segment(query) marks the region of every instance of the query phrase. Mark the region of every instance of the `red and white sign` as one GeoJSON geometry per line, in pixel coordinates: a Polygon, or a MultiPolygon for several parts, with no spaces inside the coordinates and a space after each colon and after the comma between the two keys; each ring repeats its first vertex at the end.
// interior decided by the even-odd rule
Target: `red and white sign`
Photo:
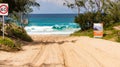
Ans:
{"type": "Polygon", "coordinates": [[[8,4],[4,3],[0,3],[0,15],[8,15],[8,11],[9,9],[8,4]]]}

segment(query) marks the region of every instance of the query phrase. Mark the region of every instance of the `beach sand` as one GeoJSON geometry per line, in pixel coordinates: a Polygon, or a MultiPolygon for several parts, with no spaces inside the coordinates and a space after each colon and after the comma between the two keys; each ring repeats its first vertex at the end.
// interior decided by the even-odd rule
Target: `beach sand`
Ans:
{"type": "Polygon", "coordinates": [[[0,51],[0,67],[120,67],[120,43],[118,43],[110,41],[99,39],[92,38],[81,36],[83,37],[71,37],[63,35],[31,35],[31,36],[34,40],[34,42],[30,43],[25,43],[27,44],[23,46],[23,50],[18,52],[13,52],[15,53],[0,51]]]}

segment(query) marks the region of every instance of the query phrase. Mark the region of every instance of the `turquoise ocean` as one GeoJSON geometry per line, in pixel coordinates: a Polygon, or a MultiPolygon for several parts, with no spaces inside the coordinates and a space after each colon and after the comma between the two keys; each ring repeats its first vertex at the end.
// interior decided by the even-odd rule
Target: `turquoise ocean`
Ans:
{"type": "Polygon", "coordinates": [[[25,27],[25,31],[26,30],[28,34],[70,34],[76,31],[80,30],[80,28],[78,24],[74,23],[74,19],[77,14],[31,14],[27,17],[29,18],[29,22],[28,26],[25,27]]]}

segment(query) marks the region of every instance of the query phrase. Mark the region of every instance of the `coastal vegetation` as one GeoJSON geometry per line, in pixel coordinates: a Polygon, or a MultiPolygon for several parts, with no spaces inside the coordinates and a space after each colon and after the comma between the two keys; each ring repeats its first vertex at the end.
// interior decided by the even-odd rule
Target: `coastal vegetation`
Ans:
{"type": "Polygon", "coordinates": [[[120,31],[119,31],[115,29],[113,29],[113,27],[118,26],[120,25],[120,0],[74,0],[74,2],[72,3],[67,0],[64,1],[67,1],[63,4],[65,5],[72,9],[76,9],[78,10],[78,14],[75,18],[75,23],[79,24],[79,25],[81,29],[81,30],[76,32],[70,35],[84,36],[83,35],[87,36],[91,36],[89,37],[93,36],[93,24],[96,23],[103,23],[104,27],[104,36],[103,38],[105,39],[117,41],[120,41],[120,38],[118,33],[120,32],[120,31]],[[84,13],[80,13],[83,11],[84,9],[84,13]]]}
{"type": "Polygon", "coordinates": [[[17,51],[21,50],[21,44],[17,43],[19,41],[15,41],[10,38],[6,37],[3,39],[1,36],[0,39],[0,50],[9,51],[17,51]]]}
{"type": "Polygon", "coordinates": [[[30,42],[34,41],[32,39],[27,33],[24,29],[24,26],[27,24],[23,22],[23,21],[27,15],[28,14],[33,11],[32,8],[32,7],[36,6],[34,7],[38,7],[40,6],[39,3],[38,3],[34,0],[0,0],[0,3],[8,3],[9,5],[9,14],[10,15],[6,16],[7,20],[5,20],[5,31],[4,29],[5,33],[5,37],[3,40],[2,35],[3,31],[2,30],[2,21],[0,24],[0,37],[1,35],[0,40],[0,50],[4,50],[9,51],[13,50],[17,51],[15,50],[20,50],[21,48],[21,42],[26,41],[26,42],[30,42]]]}

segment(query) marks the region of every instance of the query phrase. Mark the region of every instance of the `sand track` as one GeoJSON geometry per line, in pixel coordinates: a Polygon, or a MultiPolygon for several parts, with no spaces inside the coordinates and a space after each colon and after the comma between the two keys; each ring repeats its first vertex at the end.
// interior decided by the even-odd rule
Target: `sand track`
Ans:
{"type": "Polygon", "coordinates": [[[15,53],[11,53],[0,51],[0,67],[120,67],[120,43],[117,43],[100,39],[97,39],[85,37],[77,37],[59,36],[32,36],[32,37],[34,40],[34,42],[27,45],[23,47],[23,51],[22,51],[15,53]]]}

